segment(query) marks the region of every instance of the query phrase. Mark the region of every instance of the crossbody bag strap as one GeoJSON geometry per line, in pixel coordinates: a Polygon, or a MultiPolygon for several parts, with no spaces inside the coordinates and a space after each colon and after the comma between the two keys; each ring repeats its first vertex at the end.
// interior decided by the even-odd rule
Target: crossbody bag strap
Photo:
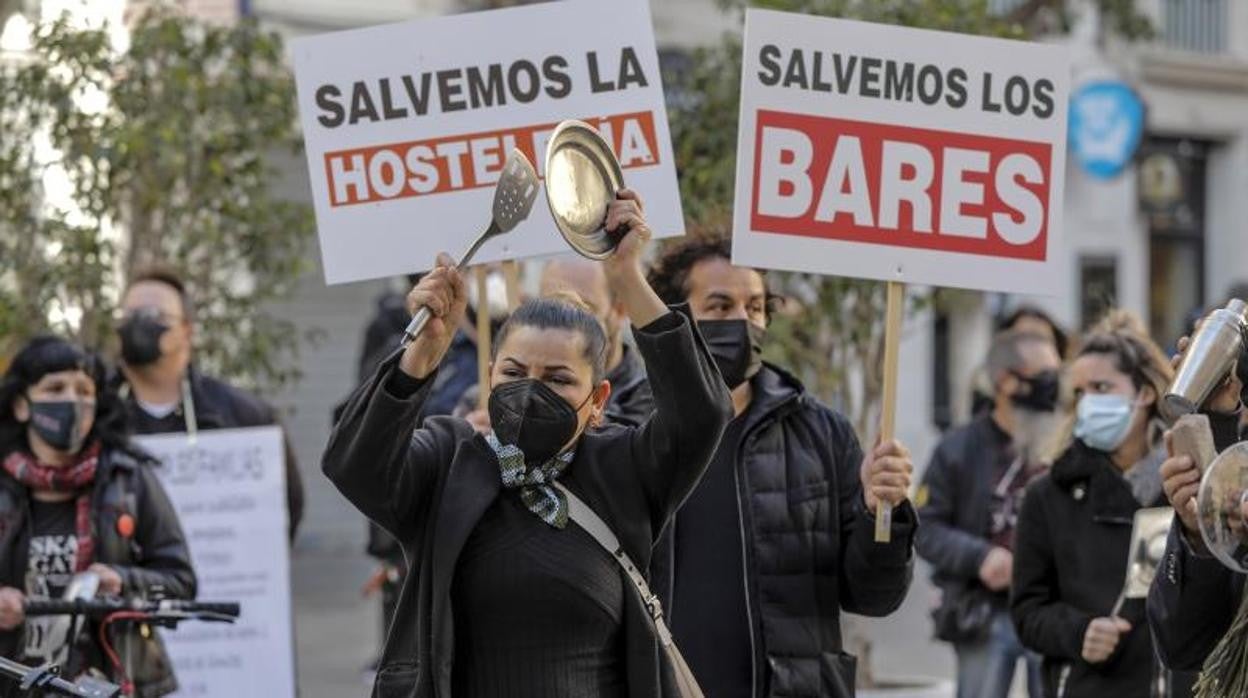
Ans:
{"type": "Polygon", "coordinates": [[[672,644],[672,635],[665,621],[662,606],[657,596],[652,593],[642,573],[624,550],[609,526],[582,500],[560,483],[556,482],[552,485],[563,493],[569,505],[569,518],[583,529],[611,554],[620,565],[640,595],[644,606],[654,622],[659,640],[665,649],[672,644]]]}

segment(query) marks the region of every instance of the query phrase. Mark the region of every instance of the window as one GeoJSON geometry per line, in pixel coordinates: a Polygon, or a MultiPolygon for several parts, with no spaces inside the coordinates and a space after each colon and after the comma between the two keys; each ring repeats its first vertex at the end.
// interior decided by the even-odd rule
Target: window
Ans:
{"type": "Polygon", "coordinates": [[[1117,284],[1117,259],[1113,257],[1085,257],[1080,260],[1080,327],[1085,331],[1103,317],[1108,310],[1116,306],[1118,297],[1117,284]]]}
{"type": "Polygon", "coordinates": [[[1202,310],[1204,299],[1204,253],[1205,186],[1207,145],[1196,141],[1154,138],[1150,140],[1140,159],[1139,188],[1141,211],[1147,217],[1149,234],[1149,322],[1154,338],[1165,347],[1173,347],[1178,338],[1189,331],[1192,318],[1202,310]]]}

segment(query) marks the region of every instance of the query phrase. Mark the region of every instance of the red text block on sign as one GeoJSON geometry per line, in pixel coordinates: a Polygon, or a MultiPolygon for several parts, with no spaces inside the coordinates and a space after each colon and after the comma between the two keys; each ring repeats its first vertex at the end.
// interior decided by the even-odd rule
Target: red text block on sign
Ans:
{"type": "Polygon", "coordinates": [[[761,110],[756,119],[751,226],[752,231],[1039,261],[1046,260],[1051,178],[1051,146],[1044,143],[761,110]]]}
{"type": "MultiPolygon", "coordinates": [[[[493,186],[497,181],[510,151],[518,147],[534,164],[542,176],[547,143],[557,124],[552,123],[485,132],[327,152],[324,157],[330,204],[335,207],[493,186]]],[[[660,160],[653,115],[649,110],[585,120],[599,131],[612,147],[624,169],[657,165],[660,160]]]]}

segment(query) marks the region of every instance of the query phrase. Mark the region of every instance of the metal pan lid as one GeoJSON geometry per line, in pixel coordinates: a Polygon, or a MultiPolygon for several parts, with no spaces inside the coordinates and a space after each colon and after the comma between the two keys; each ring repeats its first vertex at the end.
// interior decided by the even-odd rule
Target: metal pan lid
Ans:
{"type": "Polygon", "coordinates": [[[606,231],[604,226],[608,207],[624,184],[621,167],[610,147],[593,127],[578,120],[565,120],[558,125],[549,141],[545,164],[546,198],[556,226],[570,246],[585,257],[600,260],[612,255],[619,239],[606,231]]]}
{"type": "Polygon", "coordinates": [[[1198,520],[1202,536],[1209,551],[1227,568],[1240,573],[1248,573],[1248,442],[1240,442],[1223,451],[1204,472],[1198,494],[1198,520]]]}

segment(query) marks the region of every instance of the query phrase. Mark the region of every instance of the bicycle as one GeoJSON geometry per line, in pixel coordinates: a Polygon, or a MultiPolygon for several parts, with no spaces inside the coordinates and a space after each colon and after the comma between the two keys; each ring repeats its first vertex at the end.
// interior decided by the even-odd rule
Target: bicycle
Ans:
{"type": "MultiPolygon", "coordinates": [[[[189,620],[233,623],[240,614],[240,605],[235,602],[203,602],[162,599],[154,600],[108,597],[95,599],[28,599],[24,604],[25,614],[28,618],[44,616],[69,616],[71,628],[80,629],[79,618],[99,620],[98,635],[100,645],[120,680],[119,693],[71,693],[67,695],[95,698],[99,696],[133,695],[134,687],[125,664],[110,640],[108,630],[113,624],[122,622],[141,623],[173,629],[180,623],[189,620]]],[[[66,643],[72,643],[78,632],[72,632],[66,643]]]]}

